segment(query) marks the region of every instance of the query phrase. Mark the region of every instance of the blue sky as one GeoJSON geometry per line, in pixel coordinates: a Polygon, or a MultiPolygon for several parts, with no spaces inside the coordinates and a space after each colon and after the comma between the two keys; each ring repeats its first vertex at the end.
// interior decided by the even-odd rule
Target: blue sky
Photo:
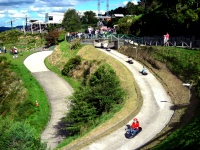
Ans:
{"type": "MultiPolygon", "coordinates": [[[[77,10],[75,11],[85,11],[90,10],[96,12],[97,12],[98,8],[98,0],[0,0],[0,27],[5,26],[10,27],[11,25],[11,20],[12,22],[14,27],[18,25],[23,25],[23,22],[25,25],[25,19],[27,16],[28,20],[39,20],[44,21],[45,15],[45,13],[52,12],[65,12],[69,9],[72,8],[77,10]]],[[[129,2],[129,0],[109,0],[109,10],[115,9],[119,7],[123,7],[129,2]]],[[[107,4],[107,0],[100,0],[100,11],[105,12],[107,8],[106,6],[107,4]]],[[[130,0],[130,1],[136,4],[138,0],[130,0]]]]}

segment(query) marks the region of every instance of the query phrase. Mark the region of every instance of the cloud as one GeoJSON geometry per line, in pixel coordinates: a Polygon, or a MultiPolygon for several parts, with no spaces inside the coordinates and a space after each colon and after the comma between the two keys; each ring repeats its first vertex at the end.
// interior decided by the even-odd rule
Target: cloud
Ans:
{"type": "Polygon", "coordinates": [[[0,0],[0,6],[12,6],[24,4],[32,4],[36,1],[34,0],[0,0]]]}
{"type": "Polygon", "coordinates": [[[0,12],[0,18],[6,17],[5,16],[5,14],[1,14],[0,12]]]}
{"type": "MultiPolygon", "coordinates": [[[[21,24],[22,20],[24,21],[25,17],[28,16],[30,20],[31,19],[35,19],[42,20],[44,21],[45,17],[45,13],[54,12],[65,12],[70,8],[76,9],[77,11],[82,10],[91,10],[95,12],[97,12],[98,7],[97,6],[98,1],[96,0],[0,0],[0,16],[1,20],[0,22],[0,26],[4,26],[6,21],[9,20],[13,20],[17,18],[21,18],[19,20],[14,22],[14,26],[17,25],[21,24]]],[[[110,0],[110,8],[124,7],[123,0],[116,0],[116,2],[114,2],[110,0]]],[[[105,12],[107,0],[100,0],[101,6],[101,12],[105,12]],[[105,10],[102,9],[105,8],[105,10]]]]}
{"type": "Polygon", "coordinates": [[[138,0],[132,0],[132,4],[133,3],[136,5],[138,5],[138,0]]]}
{"type": "MultiPolygon", "coordinates": [[[[134,5],[138,5],[138,0],[133,0],[131,1],[134,5]]],[[[123,4],[125,7],[126,5],[129,1],[124,1],[123,4]]]]}

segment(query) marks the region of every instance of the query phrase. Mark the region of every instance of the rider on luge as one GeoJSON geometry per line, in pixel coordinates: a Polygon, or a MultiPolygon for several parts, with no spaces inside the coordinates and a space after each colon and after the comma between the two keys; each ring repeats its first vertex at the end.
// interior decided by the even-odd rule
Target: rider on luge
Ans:
{"type": "Polygon", "coordinates": [[[133,136],[135,136],[139,130],[140,124],[139,126],[139,122],[137,118],[134,118],[133,121],[132,125],[129,127],[131,127],[130,132],[131,132],[133,136]]]}

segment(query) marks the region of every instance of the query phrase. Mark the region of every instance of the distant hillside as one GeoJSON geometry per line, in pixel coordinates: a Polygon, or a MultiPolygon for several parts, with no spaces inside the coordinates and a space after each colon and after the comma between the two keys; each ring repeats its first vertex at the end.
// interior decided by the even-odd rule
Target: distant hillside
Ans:
{"type": "MultiPolygon", "coordinates": [[[[9,27],[0,27],[0,32],[6,31],[7,30],[11,30],[13,28],[9,27]]],[[[22,26],[17,26],[15,27],[14,28],[20,29],[24,27],[22,26]]]]}

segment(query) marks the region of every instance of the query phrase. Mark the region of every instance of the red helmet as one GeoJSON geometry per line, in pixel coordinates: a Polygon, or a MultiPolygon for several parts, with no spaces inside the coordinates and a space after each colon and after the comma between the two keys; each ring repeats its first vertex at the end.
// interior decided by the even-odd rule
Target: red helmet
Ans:
{"type": "Polygon", "coordinates": [[[138,119],[136,118],[132,119],[135,121],[138,121],[138,119]]]}

